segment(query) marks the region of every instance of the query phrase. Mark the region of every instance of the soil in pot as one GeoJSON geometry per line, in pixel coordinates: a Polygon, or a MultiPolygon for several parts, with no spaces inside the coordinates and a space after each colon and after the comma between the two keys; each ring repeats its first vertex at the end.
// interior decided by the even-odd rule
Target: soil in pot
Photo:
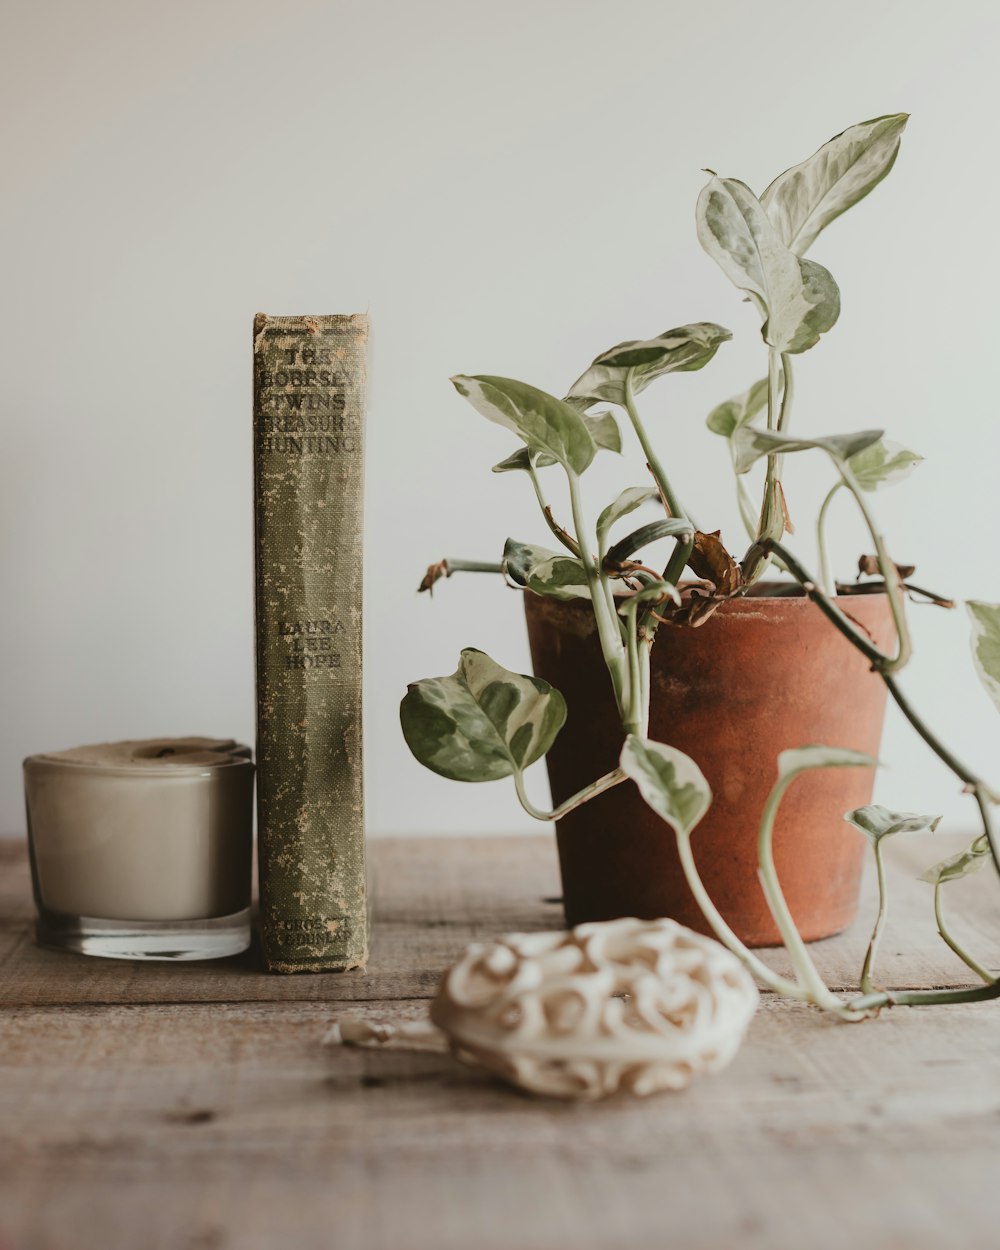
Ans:
{"type": "MultiPolygon", "coordinates": [[[[757,834],[760,816],[775,779],[779,751],[812,743],[853,748],[878,756],[887,690],[868,662],[804,595],[771,597],[765,584],[752,595],[729,601],[697,629],[661,626],[652,653],[650,738],[681,748],[699,764],[713,790],[713,803],[691,838],[695,860],[711,896],[731,927],[750,946],[774,945],[781,941],[757,878],[757,834]]],[[[568,814],[556,827],[568,924],[627,916],[673,918],[701,932],[710,932],[684,879],[672,831],[647,806],[629,781],[568,814]]],[[[871,801],[873,769],[833,769],[809,773],[796,780],[783,801],[774,830],[775,864],[792,913],[806,941],[829,936],[848,926],[856,913],[865,842],[843,819],[844,812],[871,801]]],[[[568,720],[547,757],[553,800],[557,804],[615,766],[624,740],[588,602],[563,602],[524,593],[534,672],[560,690],[568,704],[568,720]]],[[[887,598],[883,594],[843,597],[838,602],[884,648],[894,634],[887,598]]]]}

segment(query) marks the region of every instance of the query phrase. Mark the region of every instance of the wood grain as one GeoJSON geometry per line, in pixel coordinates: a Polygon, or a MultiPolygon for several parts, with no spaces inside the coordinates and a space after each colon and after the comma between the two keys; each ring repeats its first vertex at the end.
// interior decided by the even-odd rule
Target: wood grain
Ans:
{"type": "MultiPolygon", "coordinates": [[[[996,1247],[991,1195],[1000,1160],[1000,1025],[996,1005],[892,1011],[862,1026],[837,1025],[800,1006],[767,998],[733,1067],[679,1095],[578,1107],[533,1100],[443,1056],[330,1049],[320,1039],[336,1013],[397,1019],[421,1016],[441,970],[467,941],[505,930],[558,926],[557,872],[548,838],[376,840],[378,938],[368,974],[267,977],[247,959],[202,965],[142,966],[40,952],[30,942],[31,907],[23,856],[7,850],[0,857],[0,1241],[5,1250],[285,1250],[610,1250],[629,1245],[700,1250],[820,1250],[847,1245],[874,1250],[996,1247]]],[[[930,888],[912,880],[919,867],[956,848],[947,838],[894,848],[898,896],[883,966],[902,985],[958,984],[963,970],[920,918],[929,908],[930,888]]],[[[996,882],[985,872],[954,890],[955,925],[992,967],[1000,951],[996,882]]],[[[839,985],[854,976],[867,935],[862,926],[813,948],[820,967],[839,985]]]]}

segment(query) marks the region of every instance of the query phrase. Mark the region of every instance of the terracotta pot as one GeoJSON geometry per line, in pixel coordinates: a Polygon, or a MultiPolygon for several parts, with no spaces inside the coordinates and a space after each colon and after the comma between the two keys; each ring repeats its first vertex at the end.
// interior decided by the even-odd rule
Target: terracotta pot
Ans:
{"type": "MultiPolygon", "coordinates": [[[[713,790],[713,804],[691,838],[695,859],[709,892],[732,928],[749,945],[773,945],[780,941],[757,878],[757,831],[761,812],[776,777],[776,757],[783,749],[814,743],[853,748],[878,755],[887,691],[868,663],[805,596],[768,598],[759,595],[727,601],[708,621],[693,630],[661,626],[652,654],[650,738],[681,748],[699,764],[713,790]]],[[[566,816],[556,827],[568,924],[627,916],[673,918],[701,932],[709,931],[683,877],[672,832],[645,804],[634,785],[626,782],[566,816]]],[[[807,773],[791,785],[773,831],[776,866],[793,915],[806,941],[829,936],[846,927],[855,916],[865,841],[841,819],[846,811],[871,801],[873,769],[832,769],[807,773]]],[[[565,602],[524,594],[534,672],[564,693],[569,718],[547,758],[553,798],[557,804],[616,765],[623,738],[588,602],[565,602]]],[[[885,648],[894,634],[885,595],[843,597],[839,603],[885,648]]]]}

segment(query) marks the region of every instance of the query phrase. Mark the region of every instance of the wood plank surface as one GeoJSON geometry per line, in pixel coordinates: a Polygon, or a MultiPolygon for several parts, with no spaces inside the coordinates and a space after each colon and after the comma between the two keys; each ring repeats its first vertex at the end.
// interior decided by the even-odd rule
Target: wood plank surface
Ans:
{"type": "MultiPolygon", "coordinates": [[[[248,958],[201,965],[135,965],[39,951],[30,940],[31,904],[22,852],[7,847],[0,855],[0,1245],[5,1250],[540,1250],[610,1250],[633,1245],[682,1250],[771,1250],[991,1248],[1000,1244],[992,1203],[993,1177],[1000,1173],[1000,1006],[894,1010],[860,1026],[838,1025],[801,1006],[765,998],[745,1045],[730,1069],[679,1094],[577,1107],[528,1098],[443,1055],[357,1051],[321,1045],[328,1022],[339,1013],[394,1020],[422,1016],[441,970],[468,941],[508,930],[559,926],[558,879],[551,840],[543,838],[375,840],[377,941],[367,975],[267,977],[248,958]]],[[[929,888],[912,879],[922,866],[957,848],[948,838],[894,847],[896,904],[885,945],[885,978],[906,985],[964,984],[963,968],[933,934],[929,888]]],[[[953,889],[955,925],[990,967],[1000,966],[997,882],[985,872],[953,889]]],[[[872,903],[868,893],[865,922],[812,950],[835,985],[856,977],[872,903]]]]}

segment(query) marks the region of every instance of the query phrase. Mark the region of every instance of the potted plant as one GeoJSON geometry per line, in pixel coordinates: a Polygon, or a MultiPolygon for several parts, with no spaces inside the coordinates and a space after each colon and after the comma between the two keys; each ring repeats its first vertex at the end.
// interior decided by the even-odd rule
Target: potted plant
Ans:
{"type": "MultiPolygon", "coordinates": [[[[854,125],[773,181],[759,198],[741,181],[712,174],[697,203],[699,242],[760,314],[766,377],[709,413],[708,428],[728,441],[748,546],[738,562],[710,526],[700,527],[646,431],[637,397],[658,378],[705,367],[731,335],[721,324],[689,323],[649,339],[626,341],[600,354],[561,398],[507,377],[458,375],[452,383],[482,415],[510,429],[524,444],[493,470],[526,474],[558,550],[508,538],[499,565],[449,559],[428,569],[421,590],[458,571],[495,571],[523,590],[535,676],[513,674],[478,650],[463,650],[456,674],[412,683],[400,707],[403,732],[416,759],[447,778],[476,782],[510,777],[527,812],[556,822],[568,921],[666,914],[716,934],[772,987],[854,1017],[890,1002],[918,999],[876,990],[871,974],[886,903],[880,841],[889,834],[933,827],[937,819],[871,806],[872,774],[888,695],[976,799],[985,831],[968,852],[931,870],[939,929],[986,984],[964,994],[992,997],[1000,988],[948,933],[939,904],[941,885],[998,855],[990,815],[995,793],[944,746],[911,707],[896,679],[911,655],[905,599],[926,594],[907,581],[913,570],[894,564],[874,516],[870,495],[911,472],[921,458],[875,431],[804,436],[791,432],[795,359],[835,325],[841,307],[833,275],[804,254],[824,228],[875,188],[894,164],[907,115],[895,114],[854,125]],[[861,980],[862,997],[846,1007],[819,982],[804,942],[842,929],[854,917],[864,840],[843,832],[844,812],[875,849],[883,904],[861,980]],[[829,459],[834,481],[818,513],[819,569],[809,571],[784,539],[792,531],[782,483],[784,457],[811,451],[829,459]],[[618,416],[624,414],[644,455],[650,481],[626,488],[594,518],[584,508],[579,481],[598,454],[622,450],[618,416]],[[872,541],[854,583],[834,582],[825,552],[825,523],[838,494],[853,499],[872,541]],[[555,808],[543,812],[527,796],[523,772],[547,754],[555,808]],[[784,941],[796,967],[795,981],[775,977],[747,947],[784,941]],[[763,463],[762,501],[753,504],[742,475],[763,463]],[[565,513],[556,511],[546,482],[561,475],[566,485],[565,513]],[[649,564],[648,548],[666,539],[674,544],[662,569],[649,564]],[[641,507],[655,510],[652,520],[633,525],[641,507]],[[664,838],[663,819],[677,836],[664,838]]],[[[1000,606],[971,604],[977,665],[1000,703],[1000,606]]]]}

